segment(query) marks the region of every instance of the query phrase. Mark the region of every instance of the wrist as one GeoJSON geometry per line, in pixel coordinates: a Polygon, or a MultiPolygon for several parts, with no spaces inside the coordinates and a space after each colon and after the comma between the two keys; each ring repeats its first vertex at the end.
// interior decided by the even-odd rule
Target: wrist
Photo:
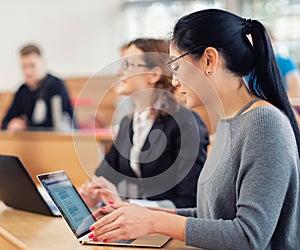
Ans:
{"type": "Polygon", "coordinates": [[[151,211],[152,213],[151,217],[152,219],[151,224],[152,222],[152,232],[150,233],[154,233],[166,235],[179,240],[184,241],[184,236],[185,234],[187,217],[180,216],[176,214],[163,212],[164,211],[151,211]],[[169,226],[174,225],[172,228],[169,226]]]}
{"type": "Polygon", "coordinates": [[[150,210],[152,214],[150,218],[152,219],[151,222],[152,233],[157,234],[162,234],[163,229],[162,231],[163,225],[161,225],[165,223],[165,218],[164,220],[163,215],[161,211],[150,210]]]}

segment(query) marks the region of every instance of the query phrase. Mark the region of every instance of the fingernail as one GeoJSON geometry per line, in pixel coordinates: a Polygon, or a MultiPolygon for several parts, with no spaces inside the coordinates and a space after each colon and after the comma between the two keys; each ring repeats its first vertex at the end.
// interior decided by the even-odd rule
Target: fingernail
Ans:
{"type": "Polygon", "coordinates": [[[88,237],[90,239],[92,239],[94,237],[93,234],[89,234],[88,237]]]}
{"type": "Polygon", "coordinates": [[[106,243],[107,243],[107,239],[104,239],[103,242],[106,243]]]}
{"type": "Polygon", "coordinates": [[[100,208],[102,209],[106,209],[106,207],[104,206],[102,207],[100,208]]]}
{"type": "Polygon", "coordinates": [[[112,205],[113,204],[115,203],[112,201],[108,201],[108,203],[112,205]]]}
{"type": "Polygon", "coordinates": [[[91,228],[90,226],[90,231],[94,231],[95,229],[95,227],[93,225],[91,228]]]}
{"type": "Polygon", "coordinates": [[[94,243],[95,242],[98,242],[98,239],[97,238],[93,238],[94,243]]]}

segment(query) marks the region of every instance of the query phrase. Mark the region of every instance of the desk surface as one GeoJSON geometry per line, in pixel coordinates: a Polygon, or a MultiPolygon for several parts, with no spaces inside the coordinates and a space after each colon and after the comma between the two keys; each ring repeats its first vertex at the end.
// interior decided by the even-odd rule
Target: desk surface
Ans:
{"type": "MultiPolygon", "coordinates": [[[[67,250],[70,249],[83,250],[87,249],[94,250],[115,250],[119,249],[121,250],[130,249],[134,250],[139,248],[119,247],[83,246],[79,244],[71,231],[63,219],[40,215],[6,207],[1,201],[0,204],[0,243],[6,241],[12,245],[12,248],[6,247],[6,249],[26,249],[35,250],[39,249],[52,250],[63,249],[67,250]]],[[[188,247],[183,242],[172,239],[163,249],[198,249],[196,248],[188,247]]],[[[140,248],[145,250],[150,248],[140,248]]]]}
{"type": "Polygon", "coordinates": [[[11,132],[4,131],[0,131],[0,137],[4,139],[9,139],[11,140],[16,138],[21,139],[27,139],[27,138],[43,140],[47,139],[50,140],[55,140],[59,138],[61,140],[67,140],[74,137],[89,138],[94,137],[97,141],[102,142],[111,142],[116,135],[116,132],[113,132],[109,129],[84,129],[82,130],[74,131],[74,133],[64,133],[53,131],[22,131],[13,133],[11,132]]]}
{"type": "Polygon", "coordinates": [[[36,176],[37,174],[55,171],[63,169],[69,174],[76,186],[79,186],[87,180],[89,176],[93,175],[94,171],[99,164],[104,155],[100,149],[100,145],[107,145],[113,141],[113,134],[106,130],[87,131],[86,130],[76,132],[76,134],[66,134],[55,132],[44,132],[40,131],[11,133],[3,131],[0,131],[0,154],[17,155],[25,166],[35,182],[38,183],[36,176]]]}

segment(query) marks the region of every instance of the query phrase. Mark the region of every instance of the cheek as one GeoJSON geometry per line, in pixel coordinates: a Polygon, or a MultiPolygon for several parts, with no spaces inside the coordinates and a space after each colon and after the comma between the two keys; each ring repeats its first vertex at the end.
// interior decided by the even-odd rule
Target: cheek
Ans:
{"type": "Polygon", "coordinates": [[[130,94],[134,94],[135,92],[140,90],[146,88],[145,78],[142,76],[140,76],[136,75],[138,76],[134,76],[126,78],[125,78],[124,82],[121,82],[117,87],[119,94],[130,95],[130,94]]]}
{"type": "Polygon", "coordinates": [[[187,104],[189,108],[193,108],[199,106],[201,106],[203,104],[200,99],[196,93],[189,89],[186,90],[187,96],[187,104]]]}

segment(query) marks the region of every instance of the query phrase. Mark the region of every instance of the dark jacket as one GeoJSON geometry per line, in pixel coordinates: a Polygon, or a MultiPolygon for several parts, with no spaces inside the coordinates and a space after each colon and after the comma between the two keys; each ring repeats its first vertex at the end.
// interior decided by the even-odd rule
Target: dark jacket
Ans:
{"type": "Polygon", "coordinates": [[[26,119],[27,125],[30,128],[38,127],[45,128],[51,128],[54,126],[53,122],[51,102],[51,98],[56,95],[60,96],[62,100],[62,104],[63,112],[69,115],[70,119],[73,119],[73,108],[66,88],[63,83],[60,79],[49,74],[48,73],[44,79],[41,82],[40,86],[34,91],[30,90],[26,84],[22,84],[16,93],[14,97],[13,101],[4,118],[2,122],[2,129],[6,129],[8,124],[10,120],[16,117],[23,117],[26,119]],[[46,105],[46,111],[45,118],[42,122],[36,123],[32,120],[33,111],[36,103],[39,99],[43,100],[46,105]]]}
{"type": "Polygon", "coordinates": [[[178,207],[196,207],[196,193],[198,177],[206,159],[207,147],[209,141],[207,129],[199,116],[195,113],[181,106],[179,111],[172,115],[162,116],[156,119],[145,141],[140,158],[140,165],[142,178],[137,177],[130,165],[130,152],[132,144],[133,133],[132,118],[126,117],[122,120],[117,138],[110,150],[106,155],[104,160],[96,171],[97,176],[103,176],[116,185],[125,178],[128,182],[138,184],[139,198],[146,198],[150,200],[162,200],[166,199],[170,200],[178,207]]]}

